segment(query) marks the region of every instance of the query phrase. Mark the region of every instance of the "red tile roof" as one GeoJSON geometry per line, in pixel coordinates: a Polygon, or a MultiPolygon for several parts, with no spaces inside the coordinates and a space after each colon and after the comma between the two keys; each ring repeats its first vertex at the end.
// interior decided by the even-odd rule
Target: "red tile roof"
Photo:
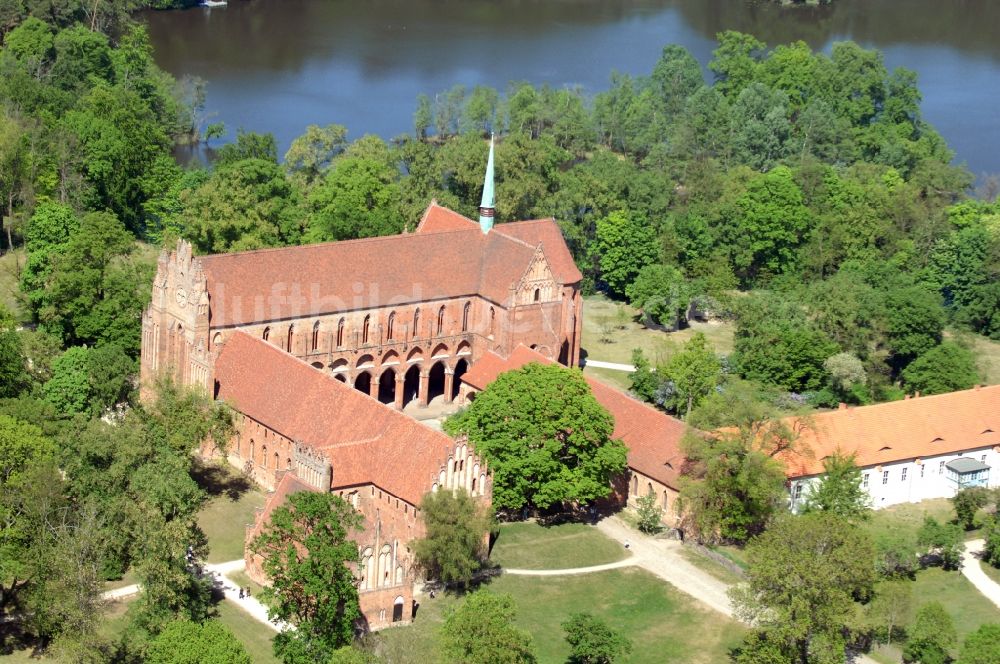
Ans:
{"type": "Polygon", "coordinates": [[[285,472],[275,489],[268,497],[261,511],[260,515],[255,518],[254,525],[254,535],[258,534],[264,525],[270,521],[270,517],[274,510],[285,503],[289,495],[303,491],[318,491],[314,487],[302,481],[293,473],[285,472]]]}
{"type": "MultiPolygon", "coordinates": [[[[628,448],[628,463],[629,467],[674,489],[679,489],[678,481],[684,460],[680,447],[680,442],[686,430],[684,423],[588,376],[583,376],[590,386],[596,400],[610,412],[615,422],[613,437],[622,440],[628,448]]],[[[503,372],[517,369],[531,362],[551,364],[551,360],[520,344],[506,360],[492,352],[485,354],[462,377],[462,381],[477,389],[483,390],[503,372]]]]}
{"type": "Polygon", "coordinates": [[[431,487],[454,442],[448,435],[428,427],[354,389],[266,342],[242,332],[236,332],[225,343],[215,365],[220,397],[239,411],[289,439],[321,450],[332,464],[334,489],[371,483],[415,505],[431,487]]]}
{"type": "Polygon", "coordinates": [[[855,454],[858,465],[863,466],[953,453],[973,449],[1000,445],[1000,384],[938,395],[919,397],[862,407],[854,407],[783,419],[784,423],[799,433],[791,451],[780,455],[789,478],[823,473],[823,459],[837,451],[855,454]]]}
{"type": "Polygon", "coordinates": [[[476,223],[432,202],[426,212],[416,233],[311,245],[205,256],[199,258],[208,283],[213,328],[382,306],[392,302],[400,305],[479,294],[497,302],[506,303],[511,287],[521,279],[537,246],[541,246],[557,280],[564,284],[575,283],[582,278],[569,253],[557,224],[552,219],[498,225],[496,231],[484,235],[476,223]]]}

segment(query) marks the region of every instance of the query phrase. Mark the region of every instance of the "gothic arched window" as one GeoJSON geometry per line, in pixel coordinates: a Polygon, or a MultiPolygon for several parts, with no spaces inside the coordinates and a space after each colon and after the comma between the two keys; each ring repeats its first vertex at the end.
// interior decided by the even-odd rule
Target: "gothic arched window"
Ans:
{"type": "Polygon", "coordinates": [[[462,331],[464,332],[468,331],[469,324],[469,320],[471,309],[471,302],[467,302],[464,306],[463,310],[462,331]]]}
{"type": "Polygon", "coordinates": [[[395,317],[395,313],[391,312],[388,318],[387,324],[386,339],[391,341],[393,338],[395,317]]]}
{"type": "Polygon", "coordinates": [[[345,321],[342,317],[338,323],[337,332],[336,343],[337,347],[343,347],[343,341],[345,325],[345,321]]]}
{"type": "Polygon", "coordinates": [[[270,327],[265,327],[262,334],[262,339],[265,341],[269,341],[270,329],[270,327]]]}
{"type": "Polygon", "coordinates": [[[312,332],[311,347],[312,351],[318,350],[319,343],[320,323],[318,320],[314,324],[312,332]]]}
{"type": "Polygon", "coordinates": [[[495,323],[495,309],[492,307],[490,307],[489,314],[489,324],[488,333],[491,337],[494,333],[495,323]]]}
{"type": "Polygon", "coordinates": [[[442,305],[438,311],[437,324],[437,334],[439,335],[443,334],[443,330],[445,313],[445,306],[442,305]]]}
{"type": "Polygon", "coordinates": [[[367,344],[369,340],[370,320],[370,315],[367,315],[364,319],[363,325],[362,340],[362,344],[367,344]]]}
{"type": "Polygon", "coordinates": [[[294,338],[294,325],[289,325],[287,336],[287,350],[290,354],[293,350],[294,338]]]}

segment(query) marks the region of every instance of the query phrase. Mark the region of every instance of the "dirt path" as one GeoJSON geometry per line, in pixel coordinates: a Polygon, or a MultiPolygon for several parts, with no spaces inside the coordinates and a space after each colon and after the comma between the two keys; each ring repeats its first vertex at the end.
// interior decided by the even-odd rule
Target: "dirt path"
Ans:
{"type": "Polygon", "coordinates": [[[961,570],[962,574],[973,584],[980,593],[998,607],[1000,607],[1000,585],[988,576],[981,568],[980,557],[985,544],[983,539],[966,541],[963,553],[963,564],[961,570]]]}
{"type": "Polygon", "coordinates": [[[625,559],[616,562],[585,567],[561,569],[538,570],[532,569],[521,569],[503,568],[503,573],[506,574],[522,576],[551,576],[574,575],[586,574],[639,565],[639,561],[637,557],[633,555],[625,559]]]}

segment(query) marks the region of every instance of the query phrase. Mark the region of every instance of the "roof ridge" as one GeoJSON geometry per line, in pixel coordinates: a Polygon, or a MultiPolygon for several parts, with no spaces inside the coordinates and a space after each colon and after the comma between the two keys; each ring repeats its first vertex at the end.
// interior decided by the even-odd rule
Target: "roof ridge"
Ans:
{"type": "MultiPolygon", "coordinates": [[[[349,245],[396,240],[418,236],[427,237],[428,235],[415,233],[405,234],[397,234],[348,239],[286,246],[282,247],[270,247],[231,252],[208,254],[194,257],[201,259],[222,258],[288,251],[292,251],[306,248],[325,247],[336,245],[349,245]]],[[[468,233],[476,228],[468,229],[452,229],[437,231],[433,235],[441,235],[451,233],[468,233]]]]}
{"type": "Polygon", "coordinates": [[[902,399],[877,403],[854,406],[852,405],[845,408],[835,408],[798,415],[793,415],[783,419],[799,419],[811,417],[854,412],[876,408],[883,408],[899,404],[916,403],[923,403],[928,400],[932,400],[944,397],[954,397],[961,394],[978,392],[1000,388],[1000,384],[995,385],[983,385],[962,390],[919,396],[912,396],[908,395],[902,399]]]}

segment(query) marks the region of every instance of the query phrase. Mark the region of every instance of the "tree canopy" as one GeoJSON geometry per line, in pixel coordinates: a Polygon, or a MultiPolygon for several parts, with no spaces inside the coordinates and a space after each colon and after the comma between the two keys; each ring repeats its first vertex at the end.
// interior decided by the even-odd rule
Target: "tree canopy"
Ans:
{"type": "Polygon", "coordinates": [[[264,529],[250,545],[252,551],[261,557],[261,567],[272,584],[261,592],[270,619],[290,622],[296,629],[282,632],[274,638],[274,653],[288,664],[297,664],[327,659],[338,648],[353,643],[355,621],[361,617],[357,585],[352,567],[360,563],[358,548],[349,535],[362,529],[362,518],[350,505],[334,494],[305,491],[290,494],[286,503],[273,511],[264,529]]]}
{"type": "Polygon", "coordinates": [[[614,426],[613,418],[594,398],[587,383],[579,372],[559,366],[531,363],[522,368],[502,374],[478,396],[469,408],[448,420],[447,428],[450,432],[467,434],[478,453],[486,458],[493,472],[493,504],[497,509],[517,510],[527,505],[546,508],[554,504],[574,502],[585,503],[608,495],[611,489],[611,479],[626,468],[626,450],[621,442],[611,438],[614,426]]]}

